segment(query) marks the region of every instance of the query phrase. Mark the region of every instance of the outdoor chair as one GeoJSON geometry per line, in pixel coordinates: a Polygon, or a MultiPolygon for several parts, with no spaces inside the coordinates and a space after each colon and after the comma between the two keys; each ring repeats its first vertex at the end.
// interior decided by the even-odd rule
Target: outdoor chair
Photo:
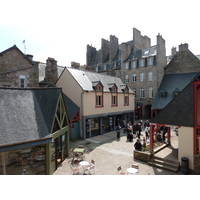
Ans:
{"type": "Polygon", "coordinates": [[[126,175],[127,173],[123,171],[122,170],[121,166],[120,165],[117,169],[117,170],[119,173],[119,175],[126,175]]]}
{"type": "Polygon", "coordinates": [[[137,175],[139,172],[139,165],[137,164],[132,164],[132,168],[138,169],[137,175]]]}
{"type": "Polygon", "coordinates": [[[79,165],[70,165],[72,171],[72,175],[79,175],[80,174],[79,169],[79,165]]]}
{"type": "Polygon", "coordinates": [[[85,172],[85,173],[90,175],[94,175],[95,173],[94,168],[95,170],[95,164],[94,166],[95,162],[92,158],[91,163],[92,164],[88,165],[88,166],[85,172]]]}

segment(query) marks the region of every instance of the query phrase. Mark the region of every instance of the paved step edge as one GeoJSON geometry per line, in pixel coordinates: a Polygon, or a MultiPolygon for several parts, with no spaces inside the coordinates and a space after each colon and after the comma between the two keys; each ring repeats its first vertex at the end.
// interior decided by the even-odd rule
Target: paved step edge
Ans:
{"type": "Polygon", "coordinates": [[[174,172],[177,172],[179,168],[171,167],[164,165],[153,162],[149,161],[151,162],[148,162],[148,166],[149,165],[159,168],[167,170],[174,172]]]}
{"type": "Polygon", "coordinates": [[[152,160],[153,159],[162,160],[167,162],[172,163],[179,165],[180,165],[180,162],[173,160],[168,159],[159,157],[157,156],[153,156],[152,160]]]}
{"type": "Polygon", "coordinates": [[[179,167],[179,164],[171,162],[169,162],[167,161],[154,158],[153,159],[152,157],[151,162],[154,162],[160,164],[169,166],[177,168],[179,167]]]}

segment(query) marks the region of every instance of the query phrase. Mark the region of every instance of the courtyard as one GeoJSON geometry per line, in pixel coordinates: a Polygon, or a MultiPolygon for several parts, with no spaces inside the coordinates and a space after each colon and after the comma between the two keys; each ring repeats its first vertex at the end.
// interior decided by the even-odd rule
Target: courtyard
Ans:
{"type": "MultiPolygon", "coordinates": [[[[167,170],[159,169],[160,168],[150,166],[146,163],[138,160],[134,160],[133,155],[134,148],[134,144],[136,140],[136,136],[134,135],[134,142],[126,142],[126,134],[121,129],[121,135],[120,140],[116,140],[116,131],[112,131],[108,133],[100,135],[84,140],[73,141],[75,142],[70,141],[70,148],[78,147],[78,145],[82,145],[86,147],[85,160],[89,162],[93,159],[95,162],[95,175],[118,175],[117,167],[121,166],[123,172],[128,168],[130,168],[133,163],[139,164],[139,175],[182,175],[180,170],[176,173],[167,170]]],[[[164,158],[173,159],[177,159],[178,145],[178,137],[172,130],[171,135],[171,146],[167,147],[156,154],[156,155],[164,158]]],[[[70,165],[72,158],[71,154],[59,167],[52,175],[71,175],[72,173],[70,165]]],[[[142,132],[143,137],[145,132],[142,132]]]]}

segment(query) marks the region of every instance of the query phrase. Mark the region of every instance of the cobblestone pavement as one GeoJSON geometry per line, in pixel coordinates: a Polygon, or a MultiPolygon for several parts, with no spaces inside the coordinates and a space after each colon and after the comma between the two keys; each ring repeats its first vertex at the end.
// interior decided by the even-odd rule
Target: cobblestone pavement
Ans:
{"type": "MultiPolygon", "coordinates": [[[[134,160],[133,156],[134,144],[136,139],[134,135],[134,143],[126,142],[126,135],[121,129],[121,135],[120,140],[116,140],[116,132],[114,131],[101,135],[96,136],[85,140],[79,140],[75,142],[70,142],[70,148],[76,147],[79,145],[83,145],[86,147],[86,151],[85,160],[90,162],[92,158],[95,162],[95,175],[118,175],[117,167],[121,166],[123,171],[130,167],[134,163],[139,164],[139,175],[183,175],[180,171],[176,173],[150,166],[146,163],[138,160],[134,160]]],[[[156,155],[169,158],[173,156],[177,156],[178,141],[176,136],[173,131],[171,134],[171,144],[172,144],[170,148],[167,147],[156,155]]],[[[71,157],[66,158],[59,168],[55,171],[53,175],[70,175],[72,174],[70,166],[70,162],[72,159],[72,155],[71,157]]],[[[144,135],[144,132],[141,133],[144,135]]]]}

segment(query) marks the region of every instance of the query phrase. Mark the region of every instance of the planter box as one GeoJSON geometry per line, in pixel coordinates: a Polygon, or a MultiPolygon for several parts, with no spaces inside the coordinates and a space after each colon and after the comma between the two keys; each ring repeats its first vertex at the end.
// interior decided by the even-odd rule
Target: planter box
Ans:
{"type": "Polygon", "coordinates": [[[139,160],[146,162],[149,162],[151,160],[152,156],[150,152],[136,151],[135,149],[133,152],[133,158],[139,160]]]}

